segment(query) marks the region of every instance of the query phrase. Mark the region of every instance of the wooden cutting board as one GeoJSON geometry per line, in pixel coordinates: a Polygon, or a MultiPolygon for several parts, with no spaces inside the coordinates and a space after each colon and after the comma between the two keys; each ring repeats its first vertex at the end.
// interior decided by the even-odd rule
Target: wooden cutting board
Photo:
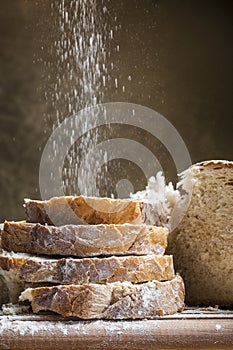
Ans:
{"type": "Polygon", "coordinates": [[[27,349],[42,350],[60,349],[64,350],[81,349],[87,350],[98,349],[129,349],[133,350],[146,349],[191,349],[195,348],[202,349],[233,349],[233,311],[226,311],[215,309],[194,309],[187,309],[181,314],[157,318],[152,320],[120,321],[105,321],[101,320],[93,321],[85,321],[65,319],[57,315],[30,315],[20,316],[18,315],[0,316],[0,349],[27,349]]]}

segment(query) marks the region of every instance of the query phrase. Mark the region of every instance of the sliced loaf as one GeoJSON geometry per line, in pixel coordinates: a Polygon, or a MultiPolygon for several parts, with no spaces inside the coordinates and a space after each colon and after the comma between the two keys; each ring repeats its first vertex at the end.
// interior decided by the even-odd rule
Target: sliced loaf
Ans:
{"type": "Polygon", "coordinates": [[[163,255],[167,244],[167,237],[168,231],[166,228],[143,225],[133,225],[129,224],[119,225],[67,225],[58,227],[27,223],[23,221],[21,222],[5,222],[1,237],[2,248],[9,251],[28,253],[35,254],[56,255],[86,257],[102,255],[141,255],[152,254],[163,255]]]}
{"type": "Polygon", "coordinates": [[[184,309],[184,286],[182,278],[177,275],[173,280],[164,282],[152,281],[136,285],[129,282],[122,282],[108,283],[104,285],[92,284],[86,284],[79,286],[75,285],[44,287],[33,289],[29,288],[22,293],[20,297],[20,301],[28,300],[31,302],[33,311],[36,313],[42,310],[49,310],[60,314],[64,316],[72,316],[84,319],[130,319],[151,318],[160,315],[173,314],[184,309]]]}
{"type": "Polygon", "coordinates": [[[169,234],[169,241],[167,253],[174,255],[175,270],[180,273],[184,280],[186,288],[186,300],[188,304],[193,305],[201,304],[210,305],[233,306],[233,162],[221,161],[208,161],[194,165],[182,174],[183,179],[179,185],[187,190],[193,186],[190,205],[182,221],[179,225],[173,232],[169,234]]]}
{"type": "Polygon", "coordinates": [[[4,252],[0,255],[0,275],[5,276],[15,276],[15,280],[37,283],[45,282],[63,284],[102,283],[120,281],[129,281],[135,283],[139,283],[155,279],[163,281],[172,279],[174,275],[173,261],[172,256],[160,256],[154,255],[136,256],[97,258],[92,258],[74,259],[70,258],[54,259],[30,256],[25,254],[12,254],[4,252]]]}
{"type": "Polygon", "coordinates": [[[134,200],[126,199],[117,199],[90,197],[78,196],[79,197],[68,196],[63,197],[55,197],[45,201],[25,199],[26,218],[28,222],[38,223],[59,226],[63,225],[84,223],[91,224],[122,224],[126,223],[137,224],[144,224],[159,226],[164,226],[168,225],[169,217],[169,210],[163,211],[160,213],[158,209],[158,204],[146,203],[134,200]]]}

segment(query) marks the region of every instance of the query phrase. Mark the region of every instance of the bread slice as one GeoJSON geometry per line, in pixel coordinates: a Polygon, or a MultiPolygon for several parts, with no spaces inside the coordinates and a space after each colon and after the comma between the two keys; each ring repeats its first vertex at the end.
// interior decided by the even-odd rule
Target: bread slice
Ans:
{"type": "Polygon", "coordinates": [[[191,202],[187,212],[182,221],[174,232],[169,233],[167,254],[174,254],[174,258],[175,270],[180,273],[184,279],[186,288],[186,300],[188,304],[193,305],[201,304],[210,305],[233,306],[233,162],[219,161],[208,161],[194,165],[182,174],[184,180],[179,184],[187,189],[192,182],[193,188],[191,202]]]}
{"type": "Polygon", "coordinates": [[[177,275],[173,280],[164,282],[152,281],[136,285],[129,282],[122,282],[108,283],[104,285],[92,284],[60,286],[46,287],[33,289],[29,288],[22,293],[20,297],[20,301],[28,300],[30,301],[34,312],[36,313],[42,310],[49,310],[65,316],[72,316],[84,319],[131,319],[150,318],[163,315],[173,314],[184,309],[184,285],[181,277],[177,275]]]}
{"type": "Polygon", "coordinates": [[[136,256],[97,258],[92,258],[74,259],[70,258],[54,259],[40,257],[36,257],[24,254],[12,254],[4,252],[0,255],[0,275],[4,276],[9,274],[19,281],[24,281],[33,283],[50,282],[48,283],[69,284],[98,283],[102,283],[120,281],[129,281],[135,283],[140,283],[154,279],[159,280],[171,280],[174,276],[174,272],[172,256],[160,256],[154,255],[136,256]]]}
{"type": "Polygon", "coordinates": [[[79,197],[67,196],[62,197],[55,197],[45,201],[25,199],[26,218],[28,222],[38,223],[58,226],[70,224],[78,224],[82,223],[93,224],[123,224],[127,223],[136,224],[144,224],[159,226],[167,226],[169,219],[169,215],[168,211],[162,212],[158,212],[158,204],[146,203],[128,199],[117,199],[90,197],[78,196],[79,197]]]}
{"type": "Polygon", "coordinates": [[[133,225],[129,224],[119,225],[67,225],[58,227],[27,223],[23,221],[21,222],[5,222],[3,231],[1,236],[2,248],[9,251],[30,253],[33,254],[58,255],[84,257],[103,255],[141,255],[152,254],[163,255],[167,244],[167,237],[168,231],[166,228],[143,225],[133,225]]]}

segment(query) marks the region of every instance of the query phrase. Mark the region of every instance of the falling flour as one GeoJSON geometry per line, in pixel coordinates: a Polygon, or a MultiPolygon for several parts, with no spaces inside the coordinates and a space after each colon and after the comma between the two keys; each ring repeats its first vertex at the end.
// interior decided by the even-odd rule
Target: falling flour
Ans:
{"type": "MultiPolygon", "coordinates": [[[[56,114],[56,121],[51,128],[55,129],[65,118],[78,113],[82,109],[104,102],[104,97],[111,80],[110,72],[113,67],[110,58],[110,43],[114,37],[114,32],[118,29],[115,16],[113,28],[111,28],[112,22],[109,11],[109,0],[63,0],[59,1],[55,0],[51,5],[51,18],[56,32],[50,50],[50,58],[45,62],[49,87],[45,97],[48,103],[52,104],[53,110],[56,114]]],[[[65,194],[80,194],[92,196],[98,196],[98,178],[101,172],[107,171],[107,166],[100,168],[98,160],[94,155],[91,160],[84,158],[88,151],[94,150],[99,141],[99,135],[98,128],[84,135],[85,127],[92,129],[92,125],[86,125],[87,121],[84,118],[80,133],[83,136],[78,140],[72,140],[72,135],[69,135],[74,145],[70,148],[63,165],[63,185],[65,194]],[[97,179],[93,179],[93,173],[97,173],[97,179]],[[79,177],[77,178],[79,168],[79,177]]],[[[56,140],[53,145],[54,157],[58,152],[58,148],[61,147],[62,140],[56,140]]],[[[118,89],[118,78],[111,78],[118,89]]],[[[115,51],[119,51],[119,45],[116,45],[115,51]]],[[[100,156],[106,157],[104,151],[100,156]]]]}

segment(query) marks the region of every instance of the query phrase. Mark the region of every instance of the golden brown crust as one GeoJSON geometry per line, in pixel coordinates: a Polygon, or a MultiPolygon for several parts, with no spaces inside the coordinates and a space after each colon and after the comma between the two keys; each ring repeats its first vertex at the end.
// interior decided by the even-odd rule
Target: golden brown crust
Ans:
{"type": "Polygon", "coordinates": [[[165,228],[143,225],[133,225],[129,224],[121,225],[67,225],[58,227],[27,223],[23,222],[5,222],[2,234],[2,248],[9,251],[20,252],[35,254],[56,255],[86,257],[102,255],[139,255],[152,254],[163,255],[167,244],[167,238],[168,230],[165,228]]]}
{"type": "Polygon", "coordinates": [[[89,198],[81,196],[79,197],[74,197],[71,203],[71,207],[77,216],[83,221],[90,224],[113,224],[134,223],[139,221],[139,223],[143,223],[142,212],[142,205],[140,202],[125,200],[121,200],[105,198],[89,198]]]}
{"type": "Polygon", "coordinates": [[[233,166],[233,161],[221,160],[208,160],[210,161],[205,161],[192,165],[192,167],[198,167],[196,166],[205,167],[211,167],[228,168],[232,168],[233,166]]]}
{"type": "Polygon", "coordinates": [[[80,224],[81,222],[91,224],[122,224],[127,223],[140,224],[144,222],[144,217],[142,213],[142,203],[136,201],[105,198],[86,197],[82,196],[76,197],[69,196],[65,197],[55,197],[45,201],[30,200],[26,198],[25,203],[27,221],[44,224],[53,224],[57,226],[68,224],[80,224]]]}
{"type": "Polygon", "coordinates": [[[173,280],[164,282],[153,281],[137,285],[127,282],[123,282],[109,283],[105,285],[87,284],[80,286],[68,285],[70,286],[43,287],[45,288],[28,289],[22,293],[20,299],[23,300],[29,299],[32,304],[33,311],[38,312],[42,310],[50,310],[65,316],[72,316],[85,319],[130,319],[150,318],[178,312],[183,310],[184,306],[184,285],[181,277],[177,275],[173,280]]]}
{"type": "Polygon", "coordinates": [[[102,283],[120,281],[129,281],[135,283],[140,283],[154,279],[159,280],[171,280],[174,276],[174,272],[172,256],[158,256],[154,255],[140,256],[113,257],[105,258],[63,259],[49,259],[29,257],[6,256],[0,256],[0,276],[2,271],[14,273],[17,280],[33,283],[39,283],[44,282],[64,284],[102,283]]]}

